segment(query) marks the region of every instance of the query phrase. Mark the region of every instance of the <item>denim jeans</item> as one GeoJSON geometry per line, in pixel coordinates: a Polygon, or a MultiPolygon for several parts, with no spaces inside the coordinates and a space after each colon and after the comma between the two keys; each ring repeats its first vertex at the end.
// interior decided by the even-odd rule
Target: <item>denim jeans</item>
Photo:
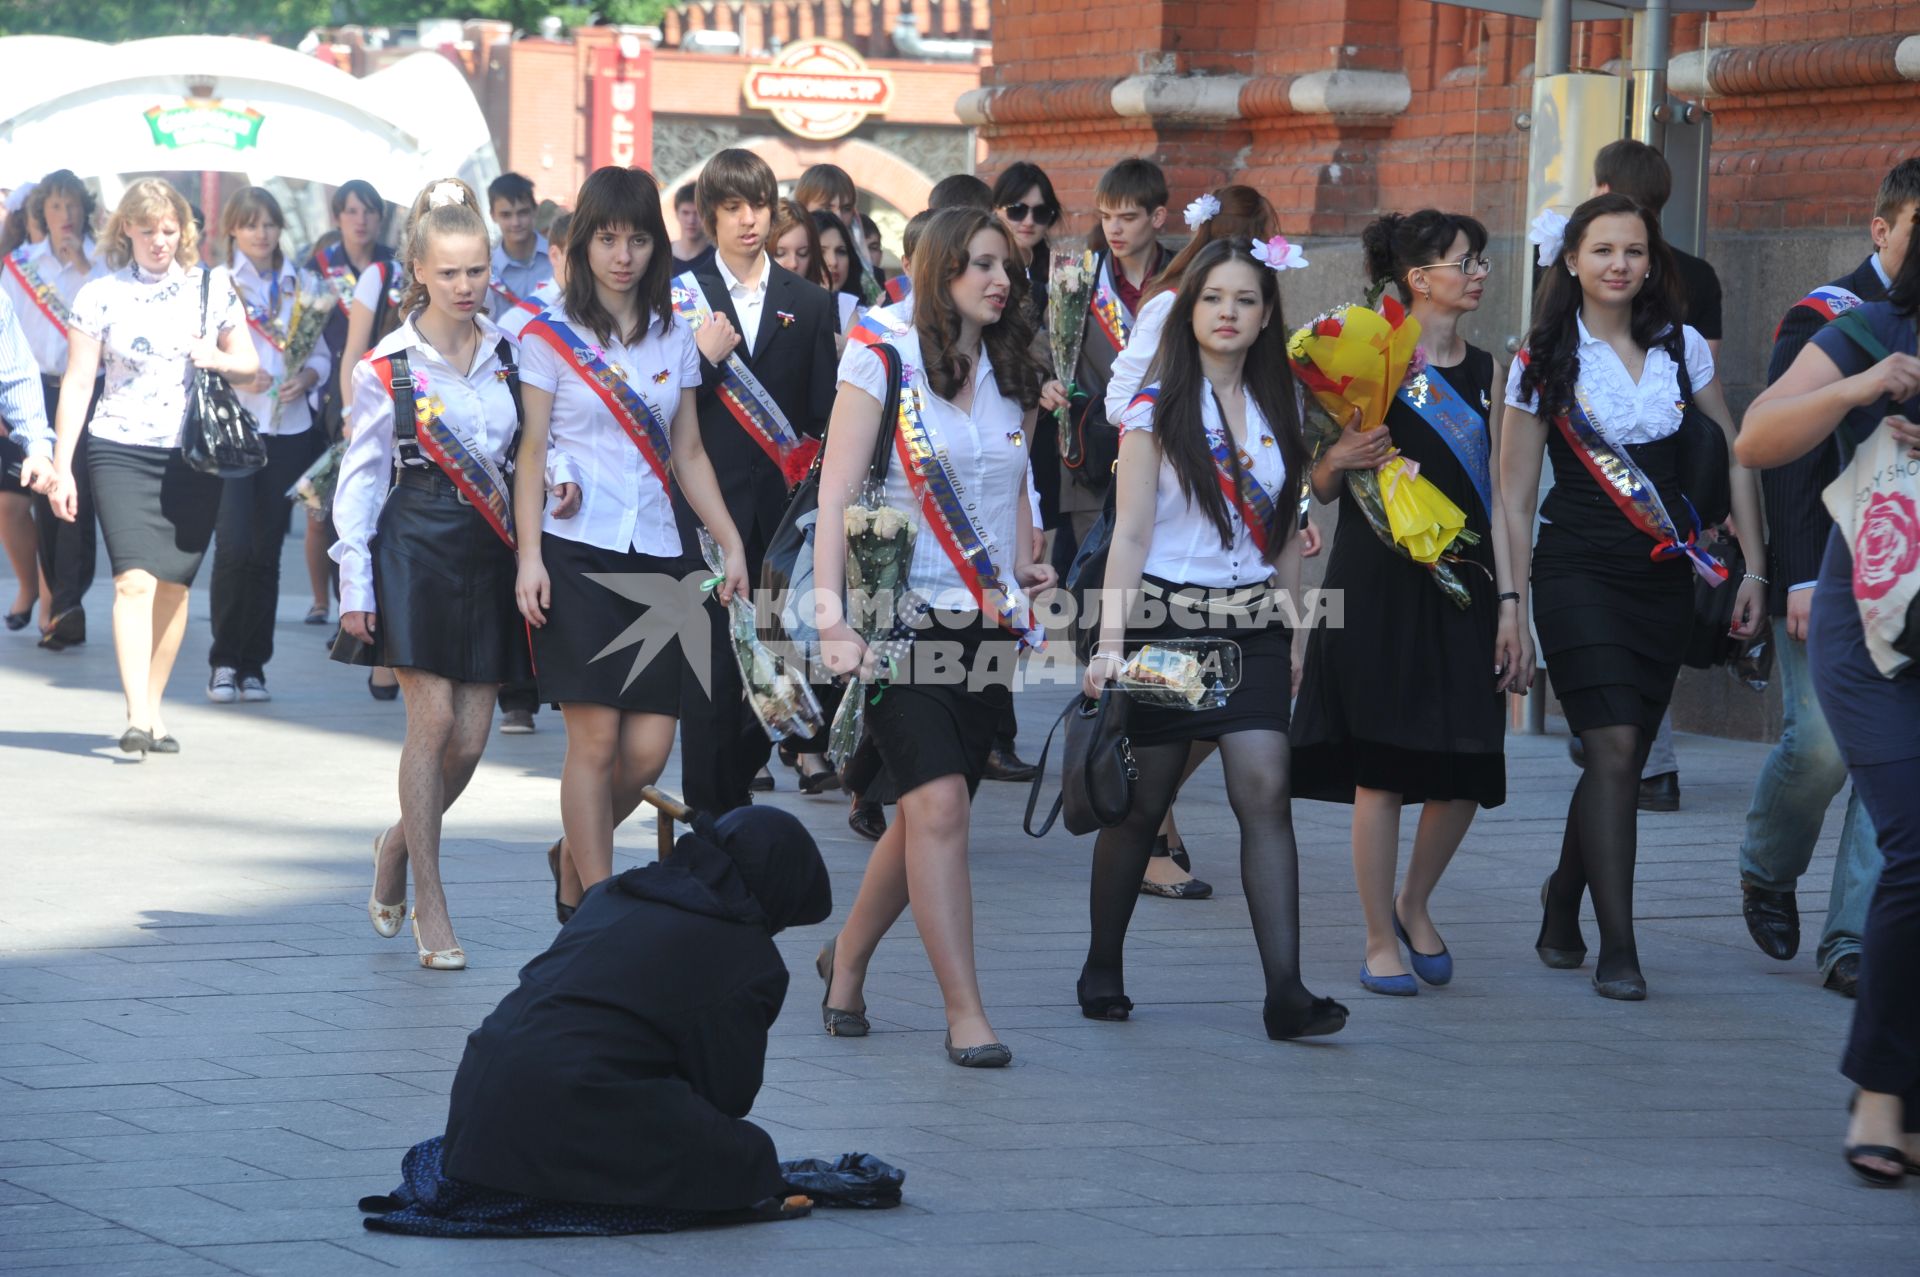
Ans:
{"type": "MultiPolygon", "coordinates": [[[[1781,737],[1763,765],[1750,806],[1740,857],[1742,882],[1771,891],[1791,891],[1807,869],[1829,804],[1847,779],[1847,770],[1817,701],[1804,642],[1790,638],[1783,619],[1772,621],[1777,671],[1782,683],[1784,724],[1781,737]]],[[[1848,800],[1817,959],[1823,972],[1840,957],[1858,951],[1868,911],[1883,862],[1873,826],[1856,789],[1848,800]]]]}
{"type": "Polygon", "coordinates": [[[1671,710],[1662,719],[1654,740],[1650,743],[1647,758],[1642,770],[1642,780],[1677,772],[1678,764],[1672,738],[1671,715],[1671,710]]]}

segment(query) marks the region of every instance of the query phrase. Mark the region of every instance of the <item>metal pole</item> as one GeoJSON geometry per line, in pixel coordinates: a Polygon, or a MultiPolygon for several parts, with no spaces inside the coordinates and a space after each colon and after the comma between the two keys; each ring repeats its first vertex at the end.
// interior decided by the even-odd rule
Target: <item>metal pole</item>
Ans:
{"type": "Polygon", "coordinates": [[[1667,97],[1667,66],[1670,58],[1671,24],[1669,0],[1648,0],[1645,9],[1634,21],[1633,92],[1631,136],[1656,148],[1662,148],[1665,140],[1665,105],[1667,97]]]}
{"type": "Polygon", "coordinates": [[[1540,16],[1537,22],[1534,74],[1536,80],[1544,76],[1565,74],[1570,70],[1571,47],[1571,0],[1542,0],[1540,16]]]}

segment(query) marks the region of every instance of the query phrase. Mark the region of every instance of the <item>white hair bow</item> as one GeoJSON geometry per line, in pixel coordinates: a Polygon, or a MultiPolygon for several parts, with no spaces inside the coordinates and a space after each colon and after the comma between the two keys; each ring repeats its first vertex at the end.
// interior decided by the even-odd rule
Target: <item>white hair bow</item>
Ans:
{"type": "Polygon", "coordinates": [[[1291,243],[1283,236],[1276,236],[1269,240],[1252,242],[1251,254],[1270,269],[1279,272],[1294,269],[1305,269],[1309,265],[1300,246],[1291,243]]]}
{"type": "Polygon", "coordinates": [[[465,202],[465,191],[459,183],[449,180],[444,180],[435,184],[428,196],[428,208],[438,208],[465,202]]]}
{"type": "Polygon", "coordinates": [[[1569,222],[1568,217],[1552,209],[1545,209],[1529,224],[1528,235],[1529,242],[1538,246],[1538,265],[1543,268],[1551,266],[1562,255],[1566,228],[1569,222]]]}
{"type": "Polygon", "coordinates": [[[1190,230],[1196,230],[1219,214],[1221,207],[1219,200],[1211,193],[1203,193],[1183,210],[1185,223],[1190,230]]]}

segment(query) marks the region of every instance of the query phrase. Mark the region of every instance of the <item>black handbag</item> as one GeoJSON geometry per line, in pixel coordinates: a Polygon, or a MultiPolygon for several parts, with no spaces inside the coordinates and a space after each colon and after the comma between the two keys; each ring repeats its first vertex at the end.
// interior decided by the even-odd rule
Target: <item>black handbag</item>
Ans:
{"type": "MultiPolygon", "coordinates": [[[[1697,407],[1683,349],[1675,361],[1682,398],[1682,420],[1677,434],[1679,483],[1682,491],[1691,502],[1702,529],[1710,529],[1726,520],[1731,513],[1730,457],[1724,433],[1719,425],[1697,407]]],[[[1686,528],[1678,522],[1679,511],[1670,511],[1683,532],[1686,528]]]]}
{"type": "MultiPolygon", "coordinates": [[[[819,479],[825,443],[808,472],[795,488],[764,554],[759,586],[767,598],[785,599],[784,605],[759,610],[761,637],[766,641],[790,643],[810,659],[818,639],[806,601],[813,591],[814,533],[818,515],[819,479]],[[792,624],[787,621],[788,611],[794,610],[792,624]]],[[[868,475],[884,481],[892,454],[901,390],[901,360],[893,346],[879,342],[871,347],[886,369],[888,387],[868,475]]]]}
{"type": "Polygon", "coordinates": [[[1022,824],[1030,837],[1044,837],[1064,811],[1067,832],[1078,835],[1118,825],[1129,813],[1138,772],[1127,731],[1132,698],[1120,687],[1108,684],[1097,701],[1077,694],[1054,723],[1043,747],[1022,824]],[[1061,789],[1040,829],[1033,828],[1033,820],[1041,788],[1047,778],[1047,764],[1053,738],[1064,721],[1066,728],[1061,789]]]}
{"type": "Polygon", "coordinates": [[[1101,513],[1080,542],[1064,582],[1074,607],[1071,631],[1074,648],[1082,664],[1090,661],[1099,634],[1101,619],[1094,604],[1103,588],[1115,517],[1115,491],[1110,485],[1101,513]]]}
{"type": "MultiPolygon", "coordinates": [[[[232,386],[221,376],[203,368],[194,368],[182,437],[183,460],[193,470],[227,479],[243,477],[263,469],[267,463],[267,450],[251,414],[241,405],[232,386]]],[[[201,332],[206,333],[211,276],[211,269],[203,269],[201,288],[201,332]]]]}
{"type": "Polygon", "coordinates": [[[1119,428],[1108,420],[1103,399],[1079,393],[1070,396],[1069,405],[1064,414],[1059,439],[1061,468],[1069,480],[1085,488],[1096,490],[1111,484],[1118,457],[1120,434],[1119,428]]]}

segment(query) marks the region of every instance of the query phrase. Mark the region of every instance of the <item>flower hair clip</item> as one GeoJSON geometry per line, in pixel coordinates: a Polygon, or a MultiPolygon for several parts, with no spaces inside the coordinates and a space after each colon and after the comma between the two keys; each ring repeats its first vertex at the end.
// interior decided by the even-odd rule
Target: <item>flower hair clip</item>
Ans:
{"type": "Polygon", "coordinates": [[[1197,230],[1220,213],[1221,205],[1218,199],[1211,193],[1203,193],[1183,210],[1185,223],[1190,230],[1197,230]]]}
{"type": "Polygon", "coordinates": [[[465,190],[459,182],[444,180],[435,184],[428,195],[428,208],[437,208],[464,203],[465,199],[465,190]]]}
{"type": "Polygon", "coordinates": [[[1309,265],[1300,246],[1291,243],[1283,236],[1277,236],[1265,241],[1254,241],[1251,247],[1252,256],[1273,271],[1278,272],[1294,269],[1305,269],[1309,265]]]}
{"type": "Polygon", "coordinates": [[[1552,209],[1545,209],[1530,224],[1528,230],[1528,241],[1538,247],[1538,265],[1543,268],[1550,266],[1562,255],[1566,228],[1569,222],[1568,217],[1552,209]]]}

